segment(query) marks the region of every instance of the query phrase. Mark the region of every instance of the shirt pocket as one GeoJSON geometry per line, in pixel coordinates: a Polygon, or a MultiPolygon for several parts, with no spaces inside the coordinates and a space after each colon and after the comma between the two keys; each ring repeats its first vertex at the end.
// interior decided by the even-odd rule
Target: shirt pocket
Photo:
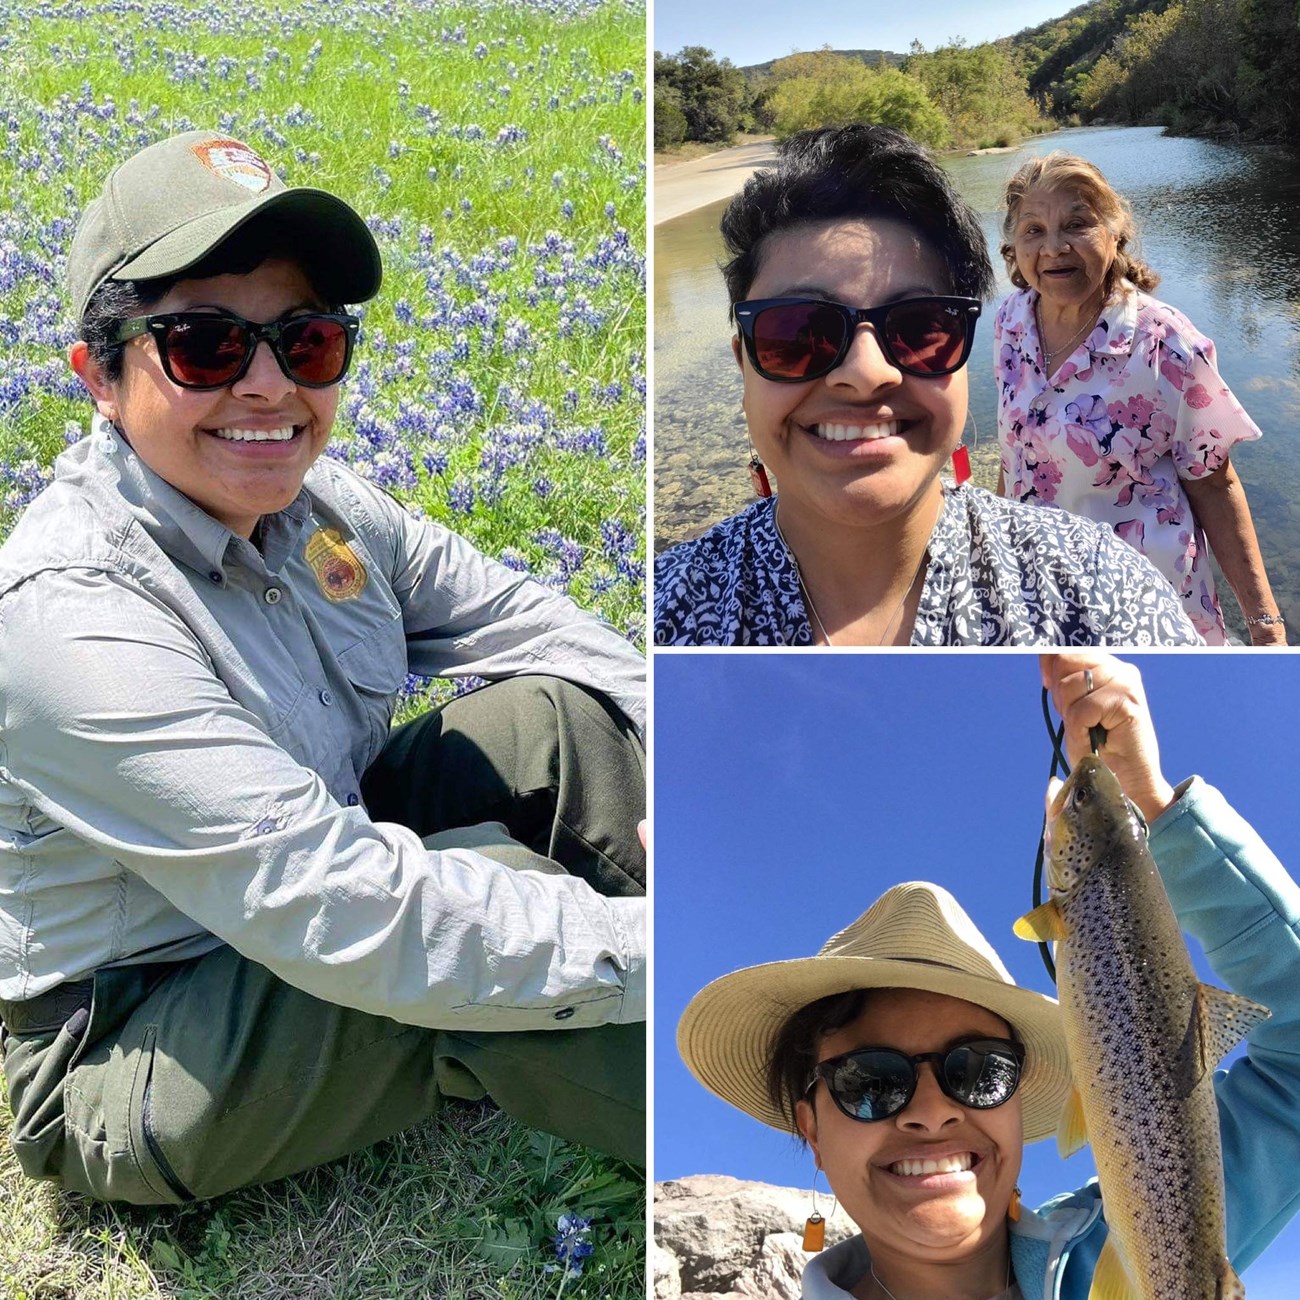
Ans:
{"type": "Polygon", "coordinates": [[[387,739],[397,695],[404,684],[408,669],[405,635],[401,613],[398,609],[391,616],[368,628],[362,637],[337,655],[338,666],[353,688],[356,697],[370,724],[370,735],[365,767],[374,761],[387,739]]]}

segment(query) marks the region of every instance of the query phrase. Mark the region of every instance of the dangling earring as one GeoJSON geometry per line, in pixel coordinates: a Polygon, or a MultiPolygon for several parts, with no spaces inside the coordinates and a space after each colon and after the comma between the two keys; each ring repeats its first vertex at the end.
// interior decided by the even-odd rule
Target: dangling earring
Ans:
{"type": "Polygon", "coordinates": [[[752,485],[756,497],[760,499],[767,499],[773,495],[766,470],[756,450],[751,443],[751,454],[748,467],[752,485]]]}
{"type": "MultiPolygon", "coordinates": [[[[952,453],[952,466],[955,483],[958,487],[970,480],[972,474],[968,450],[964,442],[960,442],[952,453]]],[[[978,446],[978,433],[973,414],[968,407],[968,417],[971,422],[974,435],[973,445],[978,446]]]]}
{"type": "Polygon", "coordinates": [[[1021,1199],[1021,1191],[1017,1185],[1013,1190],[1008,1207],[1007,1216],[1010,1221],[1015,1223],[1020,1221],[1022,1212],[1021,1199]]]}
{"type": "MultiPolygon", "coordinates": [[[[811,1192],[812,1210],[804,1225],[802,1248],[805,1252],[814,1253],[821,1251],[825,1243],[825,1219],[820,1213],[817,1207],[817,1199],[816,1184],[822,1168],[818,1165],[815,1170],[811,1192]]],[[[834,1213],[835,1205],[833,1201],[831,1213],[834,1213]]]]}

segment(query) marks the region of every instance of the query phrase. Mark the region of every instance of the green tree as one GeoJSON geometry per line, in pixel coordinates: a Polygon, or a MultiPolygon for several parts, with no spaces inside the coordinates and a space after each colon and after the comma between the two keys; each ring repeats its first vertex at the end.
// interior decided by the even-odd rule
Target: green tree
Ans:
{"type": "Polygon", "coordinates": [[[769,101],[777,134],[783,137],[801,129],[866,122],[888,125],[904,131],[922,143],[937,147],[947,142],[947,127],[943,117],[917,80],[893,68],[873,72],[855,60],[833,55],[821,64],[818,75],[799,75],[780,82],[769,101]]]}
{"type": "Polygon", "coordinates": [[[682,106],[680,92],[666,82],[656,85],[654,99],[654,149],[659,150],[673,147],[685,141],[688,125],[682,106]]]}
{"type": "Polygon", "coordinates": [[[1242,56],[1241,89],[1243,111],[1258,132],[1300,148],[1300,7],[1295,0],[1241,0],[1241,34],[1242,56]]]}
{"type": "Polygon", "coordinates": [[[905,66],[906,72],[920,81],[929,96],[947,120],[953,140],[960,143],[975,142],[994,136],[1016,137],[1032,130],[1041,121],[1041,114],[1027,93],[1026,81],[1007,44],[992,42],[969,47],[960,38],[928,53],[919,42],[914,42],[905,66]]]}
{"type": "Polygon", "coordinates": [[[686,138],[706,142],[728,142],[739,127],[748,107],[749,95],[743,74],[726,59],[719,60],[706,47],[692,46],[683,48],[678,54],[666,57],[656,52],[654,68],[655,92],[658,97],[662,87],[670,87],[678,93],[677,107],[686,120],[686,138]]]}

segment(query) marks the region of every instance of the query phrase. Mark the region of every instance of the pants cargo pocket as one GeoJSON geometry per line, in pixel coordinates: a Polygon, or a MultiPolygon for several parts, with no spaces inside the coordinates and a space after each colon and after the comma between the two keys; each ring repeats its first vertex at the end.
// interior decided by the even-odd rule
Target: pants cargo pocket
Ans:
{"type": "Polygon", "coordinates": [[[145,1031],[141,1047],[136,1079],[133,1083],[129,1116],[130,1133],[137,1161],[146,1178],[165,1201],[186,1202],[196,1199],[178,1176],[163,1149],[155,1106],[156,1102],[155,1075],[157,1067],[156,1026],[149,1026],[145,1031]]]}
{"type": "Polygon", "coordinates": [[[174,1204],[193,1199],[183,1185],[173,1186],[150,1145],[162,1151],[155,1135],[146,1132],[144,1120],[153,1071],[155,1026],[148,1025],[138,1043],[122,1042],[96,1045],[68,1075],[65,1090],[67,1140],[61,1175],[65,1188],[100,1199],[141,1204],[174,1204]]]}

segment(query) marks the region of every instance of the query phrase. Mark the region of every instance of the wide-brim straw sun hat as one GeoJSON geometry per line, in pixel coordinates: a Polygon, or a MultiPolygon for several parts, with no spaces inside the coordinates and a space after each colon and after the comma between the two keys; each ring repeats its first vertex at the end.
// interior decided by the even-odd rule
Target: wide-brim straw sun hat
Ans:
{"type": "Polygon", "coordinates": [[[678,1051],[693,1074],[708,1090],[769,1126],[793,1133],[789,1117],[773,1104],[767,1090],[768,1068],[779,1031],[793,1013],[824,997],[858,989],[893,988],[921,990],[961,999],[992,1011],[1011,1026],[1026,1049],[1020,1090],[1024,1138],[1027,1143],[1055,1134],[1071,1084],[1064,1030],[1056,999],[1017,986],[998,955],[950,893],[925,881],[895,885],[848,927],[831,937],[815,956],[746,967],[714,980],[691,999],[678,1025],[678,1051]]]}

